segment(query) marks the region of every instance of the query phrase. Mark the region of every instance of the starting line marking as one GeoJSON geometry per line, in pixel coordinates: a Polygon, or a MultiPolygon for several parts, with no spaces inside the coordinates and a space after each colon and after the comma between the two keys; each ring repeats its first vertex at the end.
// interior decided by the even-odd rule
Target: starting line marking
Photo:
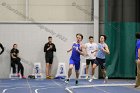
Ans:
{"type": "Polygon", "coordinates": [[[85,88],[98,87],[104,87],[109,86],[107,87],[112,86],[131,86],[136,84],[132,84],[128,83],[129,84],[102,84],[90,85],[86,85],[74,86],[68,87],[64,89],[70,93],[75,93],[70,89],[74,89],[85,88]]]}

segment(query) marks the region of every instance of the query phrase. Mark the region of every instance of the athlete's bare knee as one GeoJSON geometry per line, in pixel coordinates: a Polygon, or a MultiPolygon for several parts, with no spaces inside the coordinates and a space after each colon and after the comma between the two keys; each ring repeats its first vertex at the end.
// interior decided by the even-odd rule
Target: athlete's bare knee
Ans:
{"type": "Polygon", "coordinates": [[[76,73],[79,73],[79,70],[75,70],[76,73]]]}
{"type": "Polygon", "coordinates": [[[89,67],[89,65],[86,65],[87,70],[89,67]]]}
{"type": "Polygon", "coordinates": [[[73,69],[73,65],[70,65],[69,68],[69,70],[72,70],[73,69]]]}
{"type": "Polygon", "coordinates": [[[93,64],[92,69],[94,69],[98,66],[96,64],[93,64]]]}
{"type": "Polygon", "coordinates": [[[106,70],[104,69],[100,70],[103,72],[106,72],[106,70]]]}

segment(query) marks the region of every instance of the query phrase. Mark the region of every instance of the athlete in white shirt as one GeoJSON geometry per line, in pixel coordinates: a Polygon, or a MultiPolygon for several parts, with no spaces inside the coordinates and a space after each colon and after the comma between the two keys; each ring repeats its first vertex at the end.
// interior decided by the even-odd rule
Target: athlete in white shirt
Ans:
{"type": "MultiPolygon", "coordinates": [[[[96,54],[98,47],[99,46],[95,43],[94,42],[93,36],[89,36],[89,42],[85,44],[86,52],[87,56],[86,54],[86,78],[87,80],[89,76],[88,71],[89,73],[88,69],[89,71],[89,66],[91,62],[91,68],[93,68],[93,65],[94,62],[96,58],[96,54]]],[[[94,73],[93,74],[93,69],[92,70],[92,77],[94,73]]]]}

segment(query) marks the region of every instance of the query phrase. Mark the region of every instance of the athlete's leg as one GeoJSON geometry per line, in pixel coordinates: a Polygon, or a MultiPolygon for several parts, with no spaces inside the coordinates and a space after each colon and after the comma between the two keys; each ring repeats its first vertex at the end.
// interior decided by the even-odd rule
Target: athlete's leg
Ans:
{"type": "Polygon", "coordinates": [[[47,57],[45,57],[46,63],[46,77],[48,80],[49,76],[49,58],[47,57]]]}
{"type": "Polygon", "coordinates": [[[72,75],[72,70],[74,66],[75,63],[74,63],[73,59],[70,58],[69,63],[69,67],[67,80],[64,82],[68,83],[70,79],[71,73],[72,75]]]}
{"type": "Polygon", "coordinates": [[[95,61],[95,59],[91,60],[91,65],[92,73],[91,77],[93,78],[94,77],[95,69],[97,66],[97,64],[93,66],[93,65],[95,61]]]}
{"type": "Polygon", "coordinates": [[[92,67],[92,78],[93,78],[95,71],[95,70],[98,65],[97,64],[93,64],[92,67]]]}
{"type": "Polygon", "coordinates": [[[76,79],[75,84],[78,85],[79,73],[80,65],[80,61],[75,61],[75,67],[76,79]]]}
{"type": "Polygon", "coordinates": [[[76,79],[75,84],[78,85],[79,74],[79,70],[75,70],[76,75],[76,79]]]}
{"type": "Polygon", "coordinates": [[[94,75],[96,67],[99,65],[98,60],[96,59],[93,64],[92,67],[92,75],[90,80],[88,81],[91,82],[92,82],[93,78],[94,80],[94,75]]]}
{"type": "Polygon", "coordinates": [[[88,75],[89,77],[88,73],[90,61],[89,59],[86,59],[86,79],[88,79],[88,75]]]}
{"type": "Polygon", "coordinates": [[[49,67],[48,74],[50,79],[52,79],[51,72],[53,60],[53,58],[50,58],[49,61],[49,67]]]}
{"type": "Polygon", "coordinates": [[[22,67],[20,63],[20,58],[16,58],[15,62],[18,66],[18,73],[20,73],[21,67],[22,67]]]}
{"type": "Polygon", "coordinates": [[[104,79],[104,83],[107,83],[108,79],[108,77],[106,73],[106,69],[102,69],[101,71],[102,71],[104,79]]]}
{"type": "Polygon", "coordinates": [[[137,62],[137,74],[136,83],[135,87],[136,87],[140,86],[140,62],[137,62]]]}
{"type": "Polygon", "coordinates": [[[99,63],[101,67],[101,69],[104,79],[104,83],[107,83],[108,78],[107,75],[105,65],[105,59],[98,59],[100,60],[99,63]]]}
{"type": "Polygon", "coordinates": [[[75,65],[71,64],[69,66],[68,75],[68,79],[69,79],[72,73],[72,70],[74,66],[75,65]]]}
{"type": "Polygon", "coordinates": [[[76,74],[76,79],[79,79],[79,70],[75,70],[76,74]]]}
{"type": "Polygon", "coordinates": [[[17,73],[16,72],[16,68],[15,64],[16,66],[15,62],[11,61],[11,66],[13,70],[13,74],[17,73]]]}
{"type": "Polygon", "coordinates": [[[46,63],[46,77],[49,76],[49,63],[46,63]]]}
{"type": "Polygon", "coordinates": [[[17,56],[16,63],[18,66],[18,76],[20,76],[19,72],[20,74],[21,72],[21,76],[24,80],[26,77],[24,75],[24,68],[21,62],[20,63],[21,59],[18,57],[17,56]]]}
{"type": "Polygon", "coordinates": [[[106,74],[106,70],[105,69],[101,69],[104,79],[107,75],[106,74]]]}
{"type": "Polygon", "coordinates": [[[24,78],[26,78],[24,75],[24,68],[22,64],[21,63],[20,61],[18,64],[18,66],[19,66],[22,78],[26,79],[24,78]]]}

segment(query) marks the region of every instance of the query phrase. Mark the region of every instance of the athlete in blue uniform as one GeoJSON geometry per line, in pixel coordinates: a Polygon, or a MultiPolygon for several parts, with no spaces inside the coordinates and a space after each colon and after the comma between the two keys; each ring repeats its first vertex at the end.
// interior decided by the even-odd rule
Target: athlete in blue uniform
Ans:
{"type": "Polygon", "coordinates": [[[71,49],[66,52],[68,52],[72,51],[72,52],[69,62],[68,78],[65,82],[68,83],[70,79],[70,75],[71,77],[73,67],[75,66],[76,79],[75,83],[77,86],[78,82],[79,75],[80,63],[80,55],[84,55],[84,47],[82,43],[81,42],[83,38],[83,35],[79,33],[80,34],[76,34],[77,42],[73,43],[73,44],[71,49]]]}
{"type": "MultiPolygon", "coordinates": [[[[110,52],[107,44],[105,43],[106,37],[105,35],[101,35],[100,38],[100,43],[98,45],[98,50],[96,55],[96,59],[93,65],[93,70],[94,68],[93,73],[94,73],[96,67],[99,65],[101,66],[101,70],[103,74],[104,79],[105,77],[104,83],[106,83],[108,78],[106,75],[105,62],[105,56],[106,54],[110,54],[110,52]]],[[[91,82],[93,78],[92,78],[88,81],[91,82]]]]}

